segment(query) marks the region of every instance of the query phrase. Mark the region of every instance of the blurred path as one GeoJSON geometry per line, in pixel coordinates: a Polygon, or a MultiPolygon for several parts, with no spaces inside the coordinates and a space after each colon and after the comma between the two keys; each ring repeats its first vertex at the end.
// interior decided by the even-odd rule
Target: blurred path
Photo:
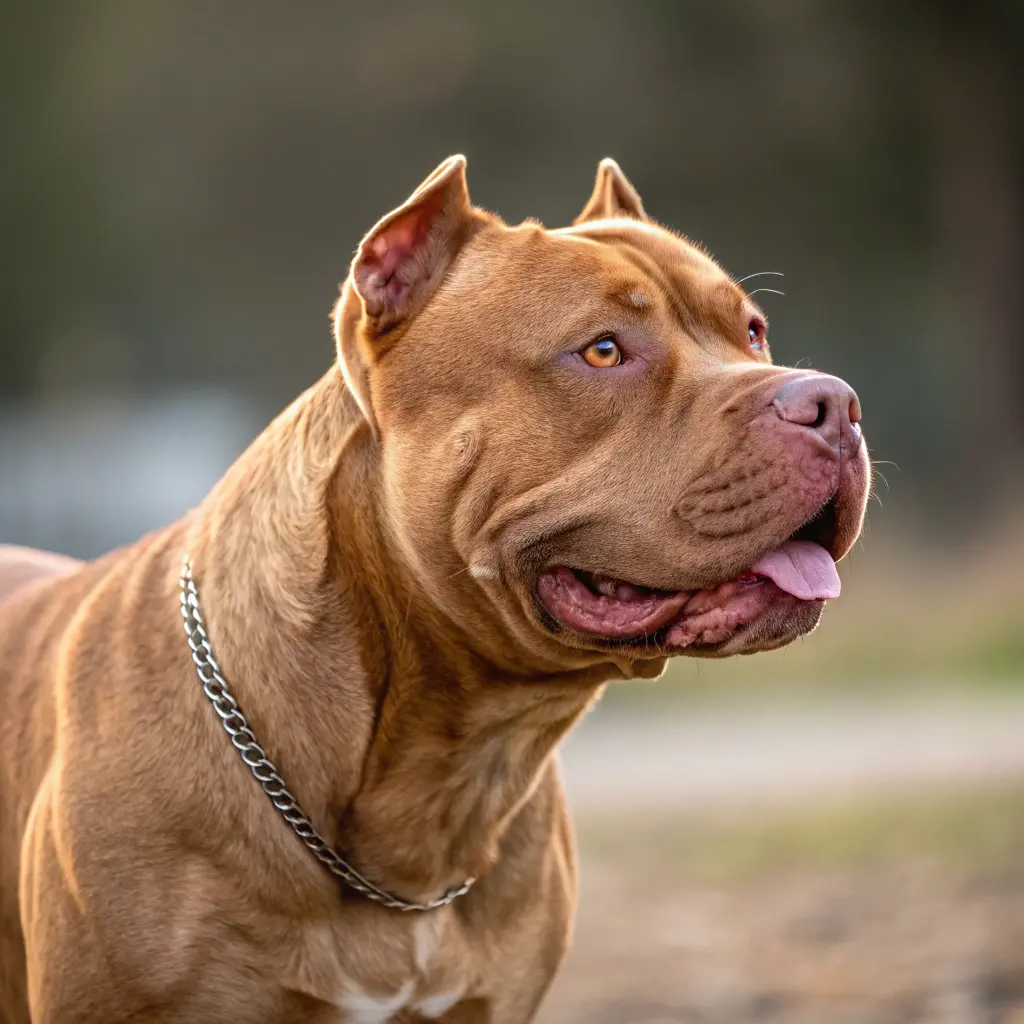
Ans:
{"type": "Polygon", "coordinates": [[[561,751],[564,773],[573,812],[713,806],[754,802],[782,803],[835,795],[875,794],[881,791],[1024,780],[1024,694],[952,698],[944,694],[926,702],[826,703],[804,706],[689,708],[668,702],[654,713],[599,705],[567,740],[561,751]]]}

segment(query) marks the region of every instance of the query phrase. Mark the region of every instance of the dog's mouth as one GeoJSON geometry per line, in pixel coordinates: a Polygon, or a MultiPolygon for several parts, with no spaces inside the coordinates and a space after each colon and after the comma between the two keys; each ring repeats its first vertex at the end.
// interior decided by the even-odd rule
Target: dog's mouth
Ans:
{"type": "Polygon", "coordinates": [[[605,641],[653,643],[662,648],[683,649],[707,648],[726,643],[743,627],[753,624],[781,606],[791,610],[839,597],[840,581],[833,556],[828,549],[834,534],[834,515],[830,517],[828,505],[779,547],[763,553],[746,571],[711,588],[685,591],[665,591],[559,564],[545,570],[538,579],[537,594],[546,611],[564,630],[605,641]]]}

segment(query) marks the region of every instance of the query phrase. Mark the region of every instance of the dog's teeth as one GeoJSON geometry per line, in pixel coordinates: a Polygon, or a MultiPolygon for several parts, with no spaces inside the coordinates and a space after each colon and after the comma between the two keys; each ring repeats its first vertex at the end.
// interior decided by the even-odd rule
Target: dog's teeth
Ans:
{"type": "Polygon", "coordinates": [[[600,594],[612,598],[617,598],[616,587],[616,581],[605,577],[596,577],[596,588],[600,594]]]}
{"type": "Polygon", "coordinates": [[[636,600],[639,595],[637,588],[627,583],[618,583],[615,589],[615,596],[620,601],[626,602],[636,600]]]}

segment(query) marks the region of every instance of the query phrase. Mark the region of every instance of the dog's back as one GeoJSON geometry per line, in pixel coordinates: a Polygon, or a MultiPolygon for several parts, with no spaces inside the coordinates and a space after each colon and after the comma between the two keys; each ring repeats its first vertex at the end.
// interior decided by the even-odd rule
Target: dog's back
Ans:
{"type": "Polygon", "coordinates": [[[75,559],[56,554],[18,546],[0,545],[0,603],[23,586],[36,580],[72,571],[82,563],[75,559]]]}
{"type": "MultiPolygon", "coordinates": [[[[0,1021],[19,1022],[27,1018],[24,988],[24,956],[20,932],[17,897],[20,829],[15,827],[17,816],[12,799],[16,790],[8,776],[13,769],[13,761],[0,756],[0,868],[0,1021]]],[[[83,564],[73,558],[22,547],[0,545],[0,615],[17,614],[24,601],[36,606],[38,612],[59,600],[53,589],[42,582],[73,572],[83,564]],[[29,588],[42,590],[34,600],[29,593],[29,588]]],[[[24,699],[27,695],[13,692],[14,666],[5,658],[0,673],[0,707],[5,711],[0,717],[0,734],[3,738],[2,747],[17,756],[17,740],[23,738],[24,721],[32,714],[24,699]]]]}
{"type": "MultiPolygon", "coordinates": [[[[55,815],[58,804],[50,800],[46,783],[56,762],[60,762],[61,776],[78,793],[78,775],[90,772],[87,755],[94,733],[85,728],[89,738],[75,746],[67,722],[90,722],[98,702],[120,706],[131,683],[104,661],[110,650],[131,651],[131,643],[116,629],[119,615],[131,618],[152,656],[153,637],[131,617],[138,613],[132,598],[158,591],[157,602],[168,601],[151,574],[135,591],[131,578],[132,571],[160,575],[168,543],[177,550],[181,540],[174,524],[89,563],[28,548],[0,546],[0,1024],[25,1024],[29,1020],[23,924],[52,901],[72,860],[58,866],[43,881],[39,866],[51,852],[49,825],[40,830],[36,849],[28,849],[26,835],[34,816],[55,815]],[[37,866],[27,889],[24,868],[28,861],[37,866]],[[90,712],[79,707],[81,698],[90,704],[90,712]],[[46,899],[39,901],[40,887],[46,891],[46,899]],[[94,665],[94,675],[82,668],[94,665]]],[[[91,821],[84,826],[61,818],[61,835],[69,843],[64,852],[73,856],[75,840],[91,836],[91,821]]],[[[158,676],[164,664],[155,656],[153,672],[158,676]]],[[[39,986],[47,987],[48,974],[38,974],[39,986]]],[[[114,743],[103,752],[108,762],[113,755],[114,743]]],[[[169,628],[178,637],[173,616],[169,628]]],[[[57,968],[71,968],[64,960],[57,968]]]]}

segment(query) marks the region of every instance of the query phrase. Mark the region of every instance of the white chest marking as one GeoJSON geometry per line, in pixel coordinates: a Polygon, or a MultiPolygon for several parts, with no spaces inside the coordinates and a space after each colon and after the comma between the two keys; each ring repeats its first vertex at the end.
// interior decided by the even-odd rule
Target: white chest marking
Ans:
{"type": "Polygon", "coordinates": [[[339,999],[338,1005],[346,1013],[346,1024],[388,1024],[396,1014],[407,1006],[428,1019],[440,1018],[459,1001],[463,994],[462,987],[424,997],[414,1002],[412,996],[415,982],[408,980],[395,994],[388,996],[369,995],[358,986],[350,983],[339,999]]]}
{"type": "Polygon", "coordinates": [[[461,987],[451,991],[434,994],[419,1001],[415,1008],[422,1016],[431,1019],[440,1018],[462,998],[463,991],[461,987]]]}
{"type": "Polygon", "coordinates": [[[353,1024],[385,1024],[409,1003],[414,987],[414,981],[408,980],[395,994],[388,996],[375,996],[367,993],[353,983],[348,984],[339,1001],[339,1005],[346,1013],[346,1019],[353,1024]]]}
{"type": "Polygon", "coordinates": [[[413,952],[415,967],[419,972],[424,973],[428,970],[431,959],[437,947],[440,936],[439,916],[434,914],[423,914],[416,919],[413,925],[413,952]]]}
{"type": "MultiPolygon", "coordinates": [[[[370,994],[354,982],[347,982],[337,1004],[346,1014],[346,1024],[387,1024],[402,1010],[408,1008],[429,1019],[439,1019],[464,996],[464,986],[433,992],[428,995],[414,995],[417,980],[410,978],[394,994],[383,996],[370,994]]],[[[412,948],[415,971],[424,980],[440,947],[445,918],[442,914],[424,914],[416,916],[412,930],[412,948]]]]}

